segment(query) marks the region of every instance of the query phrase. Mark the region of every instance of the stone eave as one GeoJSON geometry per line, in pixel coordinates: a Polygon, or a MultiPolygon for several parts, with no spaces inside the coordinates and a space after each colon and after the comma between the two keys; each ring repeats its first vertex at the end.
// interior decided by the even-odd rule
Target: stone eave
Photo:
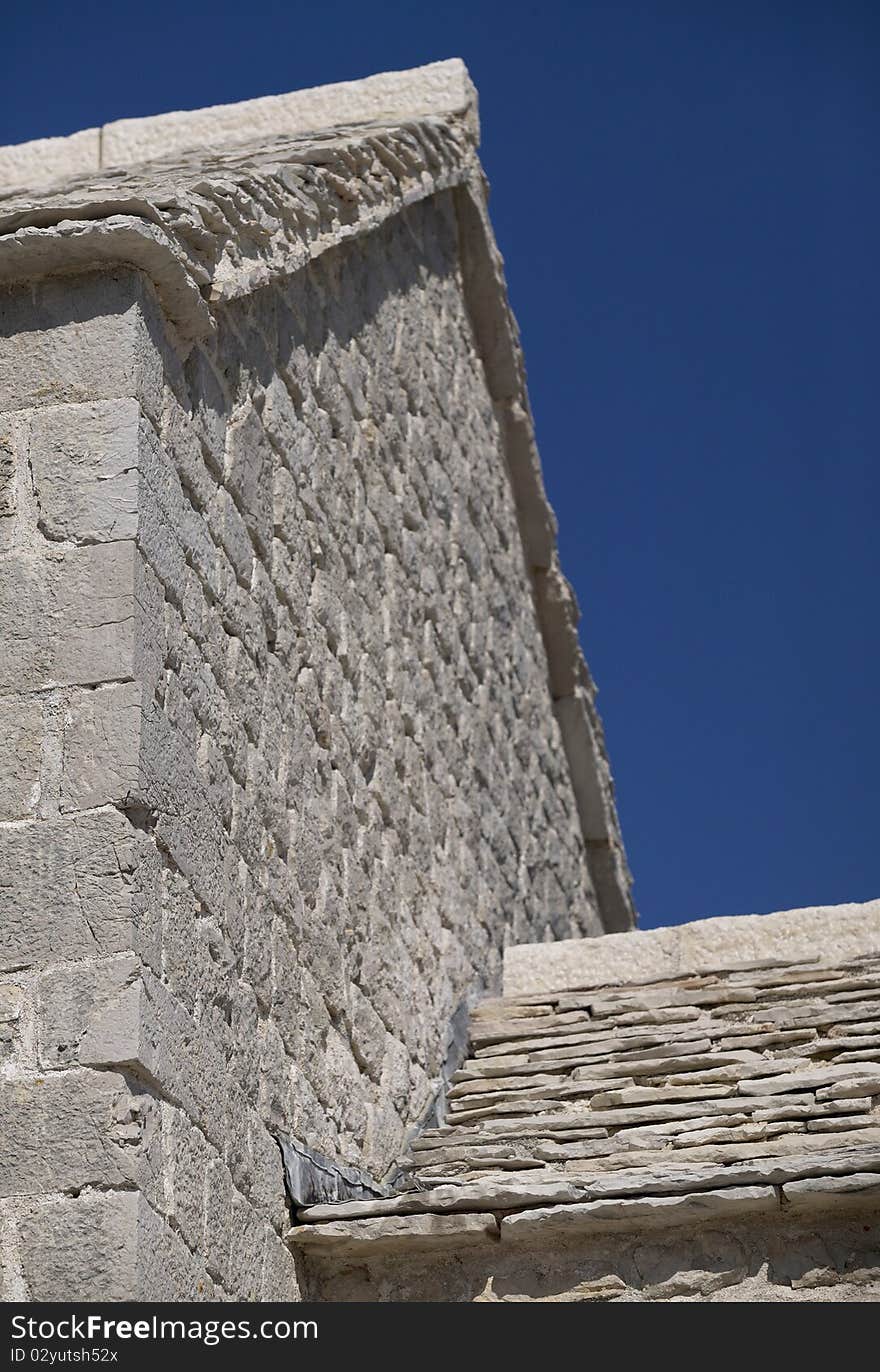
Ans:
{"type": "Polygon", "coordinates": [[[859,906],[819,907],[749,918],[713,920],[646,933],[509,949],[505,997],[481,1001],[470,1011],[469,1054],[451,1080],[445,1121],[413,1138],[397,1195],[301,1206],[286,1239],[293,1248],[315,1259],[442,1249],[451,1243],[500,1242],[499,1264],[524,1240],[529,1252],[552,1252],[558,1243],[589,1244],[593,1236],[741,1221],[771,1231],[812,1214],[830,1219],[876,1215],[880,1191],[880,901],[859,906]],[[568,962],[547,963],[545,947],[566,949],[568,962]],[[569,989],[576,943],[580,990],[569,989]],[[836,950],[831,961],[817,956],[816,947],[836,950]],[[537,988],[556,974],[556,989],[537,988]],[[703,966],[711,948],[715,970],[703,966]]]}
{"type": "Polygon", "coordinates": [[[300,1222],[288,1231],[286,1241],[293,1249],[308,1254],[343,1258],[393,1250],[425,1252],[488,1239],[505,1244],[523,1244],[534,1250],[609,1232],[641,1234],[645,1229],[684,1227],[742,1219],[772,1221],[794,1214],[875,1213],[880,1197],[880,1157],[875,1149],[840,1150],[838,1156],[814,1161],[807,1159],[766,1159],[762,1179],[739,1184],[719,1178],[720,1184],[668,1190],[646,1188],[637,1194],[626,1194],[625,1186],[594,1200],[590,1187],[562,1186],[570,1195],[554,1200],[552,1189],[508,1187],[504,1193],[487,1188],[446,1187],[400,1199],[403,1205],[364,1202],[315,1207],[300,1211],[300,1222]]]}
{"type": "Polygon", "coordinates": [[[182,352],[214,331],[211,307],[245,296],[281,277],[289,277],[332,247],[375,229],[407,205],[468,182],[478,166],[468,125],[457,117],[427,117],[394,127],[378,125],[336,130],[324,140],[277,137],[266,147],[240,142],[220,155],[189,155],[140,165],[125,173],[79,177],[32,197],[18,192],[0,199],[0,280],[9,282],[123,264],[142,270],[152,281],[182,352]]]}

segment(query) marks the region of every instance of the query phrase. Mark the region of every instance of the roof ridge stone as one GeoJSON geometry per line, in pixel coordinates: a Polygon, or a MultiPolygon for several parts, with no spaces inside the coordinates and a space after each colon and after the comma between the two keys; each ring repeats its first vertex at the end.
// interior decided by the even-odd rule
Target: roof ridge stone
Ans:
{"type": "Polygon", "coordinates": [[[227,104],[119,120],[68,135],[0,147],[0,188],[23,187],[34,190],[60,178],[97,172],[107,168],[149,162],[188,151],[228,146],[229,142],[264,141],[275,137],[322,133],[343,126],[371,123],[397,124],[428,115],[452,115],[463,119],[475,146],[479,140],[477,95],[463,60],[454,58],[410,69],[376,74],[362,79],[329,84],[227,104]]]}

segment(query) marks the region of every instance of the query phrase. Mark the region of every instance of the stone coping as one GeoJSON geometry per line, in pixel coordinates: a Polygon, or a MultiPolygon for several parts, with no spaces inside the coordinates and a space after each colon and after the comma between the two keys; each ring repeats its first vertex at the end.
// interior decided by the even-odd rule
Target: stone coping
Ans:
{"type": "Polygon", "coordinates": [[[329,128],[362,123],[398,123],[429,115],[458,115],[467,120],[476,142],[479,134],[476,93],[463,61],[456,58],[407,70],[383,73],[358,80],[331,84],[236,103],[146,117],[122,119],[64,137],[48,138],[0,147],[0,190],[13,187],[40,188],[62,178],[164,158],[188,151],[311,133],[329,128]]]}
{"type": "Polygon", "coordinates": [[[833,949],[836,960],[880,950],[880,899],[864,903],[809,907],[771,914],[710,918],[657,929],[613,934],[594,940],[565,940],[549,944],[526,944],[509,947],[504,954],[504,995],[512,997],[650,981],[721,969],[752,966],[767,961],[793,961],[817,956],[821,949],[833,949]]]}

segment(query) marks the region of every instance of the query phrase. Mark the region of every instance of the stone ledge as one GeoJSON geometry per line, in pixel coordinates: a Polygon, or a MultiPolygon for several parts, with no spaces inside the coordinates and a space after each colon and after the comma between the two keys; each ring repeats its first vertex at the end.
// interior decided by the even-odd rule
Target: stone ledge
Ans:
{"type": "Polygon", "coordinates": [[[400,122],[427,115],[457,114],[465,117],[475,143],[479,136],[476,93],[463,61],[455,58],[415,68],[235,103],[145,117],[123,119],[63,137],[41,139],[0,147],[0,187],[41,187],[65,177],[172,156],[183,151],[238,142],[300,135],[348,124],[375,122],[400,122]]]}
{"type": "Polygon", "coordinates": [[[447,1245],[456,1250],[464,1244],[481,1242],[487,1239],[498,1240],[498,1221],[490,1214],[455,1214],[443,1215],[429,1214],[380,1217],[361,1220],[332,1222],[316,1226],[298,1226],[288,1232],[287,1241],[291,1247],[310,1250],[355,1248],[421,1247],[447,1245]]]}
{"type": "Polygon", "coordinates": [[[768,960],[792,962],[816,960],[818,948],[834,948],[836,961],[880,950],[880,899],[860,904],[812,907],[764,915],[732,916],[701,920],[653,930],[610,934],[602,938],[566,940],[551,944],[523,944],[507,948],[504,957],[504,996],[525,997],[550,991],[555,993],[604,986],[621,986],[749,966],[768,960]]]}
{"type": "Polygon", "coordinates": [[[416,68],[378,74],[363,79],[320,86],[237,103],[112,122],[102,128],[101,167],[111,167],[173,155],[181,151],[234,142],[304,134],[340,126],[372,122],[400,122],[424,116],[453,114],[467,116],[475,141],[478,136],[476,92],[463,62],[457,57],[416,68]]]}
{"type": "MultiPolygon", "coordinates": [[[[386,1202],[366,1202],[310,1207],[300,1212],[301,1223],[290,1230],[285,1238],[290,1247],[310,1251],[389,1247],[428,1248],[453,1240],[458,1243],[488,1238],[525,1242],[574,1238],[599,1231],[688,1226],[749,1216],[779,1216],[782,1211],[840,1211],[873,1206],[880,1192],[877,1170],[803,1177],[810,1165],[768,1167],[766,1180],[757,1181],[759,1169],[731,1169],[731,1174],[757,1178],[752,1184],[689,1189],[669,1186],[666,1192],[646,1188],[642,1194],[618,1194],[640,1188],[609,1186],[607,1196],[585,1200],[599,1188],[565,1183],[533,1187],[465,1186],[459,1189],[450,1185],[419,1196],[402,1196],[386,1202]]],[[[877,1154],[846,1159],[840,1166],[880,1165],[877,1154]]],[[[717,1170],[712,1180],[722,1180],[717,1170]]]]}

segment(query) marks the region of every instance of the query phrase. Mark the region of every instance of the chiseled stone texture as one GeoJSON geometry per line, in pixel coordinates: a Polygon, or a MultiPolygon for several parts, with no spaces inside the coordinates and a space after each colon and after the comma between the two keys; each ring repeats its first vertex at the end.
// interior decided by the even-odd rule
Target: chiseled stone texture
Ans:
{"type": "Polygon", "coordinates": [[[0,1074],[0,1107],[9,1121],[3,1207],[4,1283],[18,1297],[297,1298],[296,1261],[281,1239],[289,1225],[276,1132],[289,1132],[319,1151],[384,1176],[436,1093],[449,1022],[462,997],[498,980],[505,941],[599,932],[596,899],[560,730],[551,711],[547,664],[496,415],[465,304],[454,198],[445,192],[322,256],[306,271],[215,309],[216,335],[181,358],[166,341],[151,285],[125,269],[9,290],[0,335],[0,612],[10,632],[0,668],[0,720],[10,744],[0,756],[0,1074]]]}
{"type": "Polygon", "coordinates": [[[234,1076],[264,1119],[326,1153],[383,1175],[430,1102],[447,1026],[460,998],[498,973],[504,939],[597,930],[595,904],[558,731],[549,713],[546,670],[496,424],[462,297],[454,204],[448,196],[411,208],[366,238],[323,255],[308,273],[221,310],[215,346],[194,351],[164,409],[158,444],[142,452],[139,543],[164,595],[164,661],[144,713],[140,796],[167,861],[159,877],[163,932],[161,977],[191,1015],[211,1030],[234,1076]]]}

